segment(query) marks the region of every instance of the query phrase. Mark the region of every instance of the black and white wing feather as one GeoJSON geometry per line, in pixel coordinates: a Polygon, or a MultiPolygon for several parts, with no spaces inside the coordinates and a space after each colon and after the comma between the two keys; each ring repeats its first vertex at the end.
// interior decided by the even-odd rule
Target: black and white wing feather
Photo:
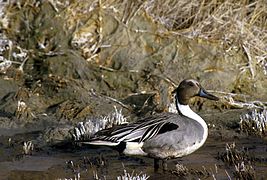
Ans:
{"type": "Polygon", "coordinates": [[[134,123],[130,124],[126,124],[103,130],[96,133],[94,137],[85,142],[86,141],[82,142],[86,144],[101,145],[108,145],[112,146],[117,145],[121,142],[143,142],[152,138],[159,134],[174,130],[178,128],[178,125],[173,123],[169,121],[166,120],[170,118],[169,116],[175,114],[167,113],[163,113],[161,114],[148,117],[134,123]]]}

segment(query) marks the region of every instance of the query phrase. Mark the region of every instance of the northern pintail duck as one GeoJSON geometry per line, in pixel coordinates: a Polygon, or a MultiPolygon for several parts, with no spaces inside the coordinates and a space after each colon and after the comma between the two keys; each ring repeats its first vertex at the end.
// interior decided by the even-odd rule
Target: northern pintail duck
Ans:
{"type": "Polygon", "coordinates": [[[197,96],[203,97],[212,100],[218,100],[219,98],[207,92],[196,80],[191,79],[187,79],[182,81],[174,91],[176,93],[175,97],[176,105],[179,114],[173,113],[166,113],[156,114],[142,119],[134,123],[119,125],[112,128],[102,130],[98,132],[90,139],[82,142],[82,143],[94,145],[118,146],[123,148],[122,152],[127,155],[137,155],[148,156],[154,158],[154,166],[156,170],[159,168],[159,159],[163,160],[163,169],[167,168],[166,160],[185,156],[191,154],[202,146],[206,140],[208,135],[208,128],[206,123],[199,115],[192,111],[188,104],[191,98],[197,96]]]}

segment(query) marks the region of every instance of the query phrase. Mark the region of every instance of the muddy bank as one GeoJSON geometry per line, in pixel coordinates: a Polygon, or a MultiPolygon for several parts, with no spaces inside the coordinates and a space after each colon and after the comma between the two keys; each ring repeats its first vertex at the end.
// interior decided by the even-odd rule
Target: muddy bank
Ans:
{"type": "MultiPolygon", "coordinates": [[[[213,41],[200,38],[189,38],[166,28],[162,24],[154,22],[151,14],[142,8],[132,9],[127,16],[124,10],[131,4],[118,3],[101,5],[94,2],[65,2],[59,3],[43,2],[37,3],[33,1],[25,2],[6,2],[3,17],[1,36],[1,53],[2,61],[0,99],[1,111],[7,115],[14,115],[19,119],[31,120],[41,114],[52,114],[59,119],[64,118],[72,121],[92,115],[101,115],[106,113],[102,109],[109,111],[112,106],[107,105],[110,101],[94,98],[94,91],[98,95],[104,95],[123,102],[130,98],[130,113],[136,113],[131,110],[138,106],[142,106],[147,99],[151,97],[151,104],[156,112],[165,110],[170,101],[170,93],[181,80],[188,77],[199,79],[204,86],[219,93],[225,101],[220,104],[214,105],[223,108],[230,108],[225,103],[231,104],[232,100],[244,102],[256,100],[266,101],[267,97],[265,91],[267,85],[265,80],[264,69],[259,64],[255,64],[256,74],[251,75],[250,68],[246,66],[249,59],[243,49],[237,45],[231,47],[228,41],[213,41]],[[218,92],[227,92],[222,95],[218,92]],[[139,11],[133,13],[134,9],[139,11]],[[141,96],[131,96],[136,94],[141,96]]],[[[215,106],[204,102],[204,106],[212,108],[215,106]]],[[[140,5],[133,3],[132,6],[136,7],[140,5]]]]}
{"type": "MultiPolygon", "coordinates": [[[[239,148],[249,149],[258,156],[252,164],[258,178],[266,177],[266,138],[252,137],[240,132],[240,113],[244,113],[246,107],[265,108],[267,100],[266,62],[259,54],[253,54],[255,49],[248,49],[247,37],[220,33],[215,37],[195,36],[198,31],[187,32],[193,29],[188,26],[183,30],[175,25],[172,29],[159,21],[155,16],[158,12],[148,7],[150,3],[111,1],[96,2],[48,1],[33,1],[13,1],[3,2],[0,24],[0,126],[1,170],[0,175],[14,179],[33,177],[37,179],[72,178],[80,173],[81,177],[94,177],[94,173],[114,179],[123,173],[122,162],[129,173],[142,171],[152,178],[176,178],[181,175],[174,170],[167,173],[153,174],[152,159],[117,157],[117,153],[109,149],[91,149],[75,146],[71,143],[72,137],[69,131],[80,122],[106,116],[116,108],[121,109],[124,116],[130,121],[135,121],[139,116],[167,111],[172,98],[171,92],[182,79],[191,77],[199,80],[203,86],[212,91],[221,98],[219,102],[209,102],[196,98],[191,103],[194,110],[206,117],[210,130],[210,137],[205,146],[195,154],[180,161],[189,169],[183,178],[210,177],[214,174],[219,179],[227,179],[226,171],[234,178],[233,165],[229,166],[217,157],[217,152],[225,150],[225,144],[235,142],[239,148]],[[107,165],[100,162],[98,154],[104,154],[107,165]],[[29,152],[25,154],[24,143],[29,147],[29,152]],[[236,108],[244,108],[241,110],[233,110],[236,108]],[[36,165],[37,161],[43,164],[36,165]]],[[[254,8],[254,3],[243,7],[254,8]]],[[[170,166],[175,169],[176,160],[170,166]]]]}
{"type": "Polygon", "coordinates": [[[191,155],[177,160],[172,160],[168,162],[169,171],[164,173],[160,171],[156,174],[153,169],[153,160],[149,158],[120,156],[117,151],[104,147],[98,148],[94,148],[86,146],[76,146],[73,144],[66,144],[54,146],[42,146],[41,141],[42,131],[35,131],[24,133],[15,132],[12,136],[9,135],[1,136],[1,154],[0,165],[1,169],[0,174],[5,179],[25,179],[29,178],[38,179],[53,179],[74,178],[80,176],[81,179],[96,179],[96,173],[98,178],[115,179],[119,176],[124,174],[124,170],[131,174],[131,173],[139,175],[141,172],[152,179],[164,179],[168,178],[173,179],[182,178],[186,179],[199,178],[211,179],[214,177],[220,179],[237,178],[235,165],[227,162],[222,158],[226,152],[226,144],[230,145],[234,142],[238,153],[238,157],[241,153],[245,159],[237,159],[236,163],[243,162],[253,168],[252,174],[255,179],[264,179],[267,175],[267,142],[261,138],[240,133],[236,125],[239,121],[239,115],[245,111],[236,111],[218,112],[213,112],[202,114],[209,124],[210,128],[208,140],[203,147],[191,155]],[[23,152],[23,142],[30,140],[34,143],[34,149],[27,156],[23,152]],[[177,170],[177,164],[187,169],[186,171],[181,171],[181,167],[177,170]]]}

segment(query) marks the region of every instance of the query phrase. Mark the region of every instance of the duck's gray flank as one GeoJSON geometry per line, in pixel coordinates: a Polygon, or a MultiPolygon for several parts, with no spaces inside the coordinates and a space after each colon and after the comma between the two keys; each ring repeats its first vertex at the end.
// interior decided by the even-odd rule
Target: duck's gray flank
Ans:
{"type": "Polygon", "coordinates": [[[181,82],[175,90],[176,107],[179,114],[171,113],[164,113],[152,115],[148,117],[143,118],[136,122],[131,124],[126,124],[103,130],[95,134],[95,136],[88,140],[82,142],[86,144],[97,145],[117,146],[123,143],[125,146],[123,153],[129,155],[143,155],[152,157],[156,159],[163,159],[163,160],[180,157],[190,154],[201,147],[207,139],[208,133],[208,128],[206,123],[199,115],[192,111],[188,104],[190,99],[195,96],[199,96],[213,100],[219,100],[216,96],[209,94],[196,80],[190,79],[186,79],[181,82]]]}

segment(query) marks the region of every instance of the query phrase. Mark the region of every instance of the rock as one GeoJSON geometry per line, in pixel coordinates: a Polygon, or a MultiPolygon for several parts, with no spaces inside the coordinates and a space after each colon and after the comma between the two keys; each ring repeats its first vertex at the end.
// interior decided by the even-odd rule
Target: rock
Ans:
{"type": "MultiPolygon", "coordinates": [[[[8,20],[9,30],[4,32],[6,39],[12,41],[15,50],[24,54],[20,59],[16,59],[17,55],[11,57],[9,53],[10,48],[3,48],[2,58],[10,60],[8,56],[15,62],[0,76],[8,80],[0,79],[0,108],[3,117],[7,115],[15,116],[24,122],[40,121],[38,115],[56,116],[55,121],[65,121],[75,123],[89,116],[95,116],[104,115],[110,112],[115,104],[124,108],[126,114],[135,113],[139,115],[154,111],[161,112],[166,110],[171,98],[171,92],[180,81],[185,78],[196,78],[209,90],[228,92],[220,96],[226,96],[230,93],[248,95],[230,97],[240,101],[252,100],[258,98],[263,101],[267,99],[266,89],[267,83],[263,70],[258,69],[256,63],[254,69],[258,71],[252,76],[251,71],[244,66],[248,63],[248,55],[241,46],[235,46],[231,48],[224,41],[199,38],[189,38],[167,28],[159,22],[155,22],[151,14],[141,7],[125,13],[125,4],[111,8],[92,1],[74,2],[70,5],[63,3],[55,9],[50,2],[44,1],[36,4],[36,8],[25,6],[18,8],[7,9],[6,15],[8,20]],[[24,17],[26,11],[28,16],[24,17]]],[[[215,108],[232,108],[221,101],[219,103],[202,101],[196,98],[192,103],[197,110],[215,108]]],[[[133,3],[136,8],[142,4],[133,3]]]]}
{"type": "Polygon", "coordinates": [[[43,142],[41,143],[52,145],[64,142],[68,140],[70,141],[72,138],[70,133],[69,132],[72,128],[73,130],[73,126],[65,125],[60,125],[62,126],[52,127],[48,128],[45,130],[44,131],[39,138],[39,142],[43,142]]]}

